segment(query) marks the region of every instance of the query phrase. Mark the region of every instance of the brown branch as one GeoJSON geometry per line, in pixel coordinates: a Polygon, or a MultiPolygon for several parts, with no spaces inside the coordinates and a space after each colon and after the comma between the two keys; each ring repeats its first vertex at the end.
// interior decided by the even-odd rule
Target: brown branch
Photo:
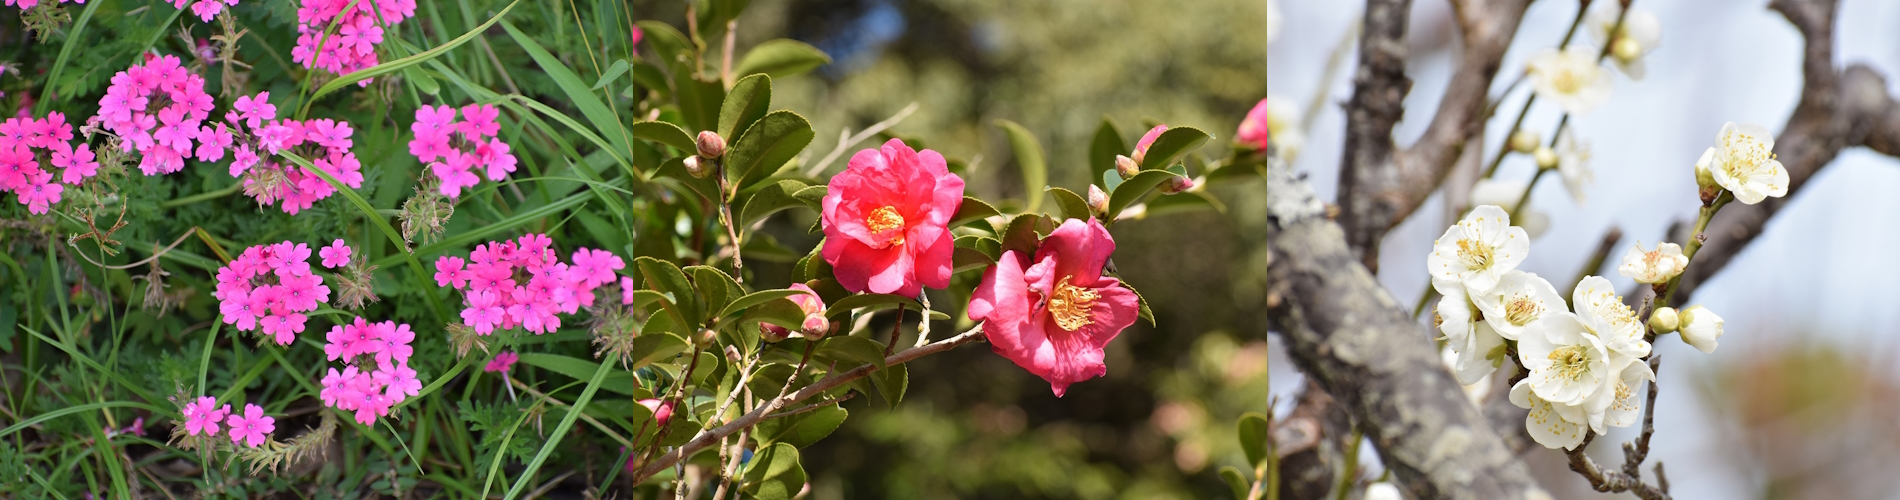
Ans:
{"type": "Polygon", "coordinates": [[[1379,243],[1386,232],[1414,212],[1443,182],[1471,138],[1482,134],[1487,116],[1488,92],[1530,0],[1452,0],[1464,47],[1459,64],[1424,135],[1410,147],[1398,151],[1391,131],[1404,112],[1404,98],[1412,83],[1404,71],[1410,0],[1367,0],[1354,94],[1348,103],[1345,153],[1340,172],[1340,221],[1349,244],[1363,265],[1376,274],[1379,243]]]}
{"type": "Polygon", "coordinates": [[[1324,204],[1280,162],[1270,157],[1267,170],[1268,192],[1266,318],[1281,334],[1292,357],[1306,375],[1344,405],[1379,452],[1383,462],[1414,498],[1506,498],[1549,497],[1534,482],[1525,466],[1505,446],[1442,363],[1426,332],[1381,286],[1348,247],[1341,228],[1326,218],[1324,204]]]}
{"type": "Polygon", "coordinates": [[[1309,379],[1299,396],[1295,407],[1285,418],[1274,420],[1270,433],[1276,445],[1276,452],[1279,456],[1280,484],[1280,498],[1321,498],[1333,489],[1336,465],[1344,458],[1351,429],[1351,420],[1347,410],[1313,381],[1309,379]]]}

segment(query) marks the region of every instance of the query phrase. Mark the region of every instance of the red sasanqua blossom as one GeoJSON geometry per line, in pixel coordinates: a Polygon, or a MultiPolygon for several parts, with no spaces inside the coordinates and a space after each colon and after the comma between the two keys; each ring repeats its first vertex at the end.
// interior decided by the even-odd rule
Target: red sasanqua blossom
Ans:
{"type": "Polygon", "coordinates": [[[968,308],[970,318],[983,322],[983,330],[994,351],[1049,382],[1055,395],[1060,398],[1071,384],[1106,374],[1103,349],[1124,329],[1134,323],[1140,314],[1137,295],[1114,278],[1101,275],[1115,247],[1112,237],[1098,221],[1070,219],[1042,240],[1032,259],[1017,250],[1005,251],[995,265],[986,270],[968,308]]]}
{"type": "Polygon", "coordinates": [[[895,138],[877,150],[864,149],[852,157],[846,170],[831,178],[822,206],[822,222],[826,236],[822,254],[842,286],[851,292],[892,293],[909,297],[918,296],[924,287],[947,288],[952,270],[953,237],[946,225],[962,205],[964,179],[948,171],[943,155],[931,150],[916,151],[895,138]]]}

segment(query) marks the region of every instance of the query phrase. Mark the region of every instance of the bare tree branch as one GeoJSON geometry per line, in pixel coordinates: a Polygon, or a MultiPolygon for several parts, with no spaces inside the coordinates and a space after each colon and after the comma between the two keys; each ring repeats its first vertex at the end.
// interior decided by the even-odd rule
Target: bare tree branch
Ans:
{"type": "Polygon", "coordinates": [[[1479,410],[1469,403],[1460,385],[1444,367],[1422,327],[1387,293],[1347,246],[1342,229],[1326,218],[1324,204],[1278,160],[1268,160],[1267,318],[1281,333],[1294,360],[1309,377],[1346,406],[1400,483],[1417,498],[1549,498],[1531,478],[1525,466],[1506,448],[1479,410]]]}

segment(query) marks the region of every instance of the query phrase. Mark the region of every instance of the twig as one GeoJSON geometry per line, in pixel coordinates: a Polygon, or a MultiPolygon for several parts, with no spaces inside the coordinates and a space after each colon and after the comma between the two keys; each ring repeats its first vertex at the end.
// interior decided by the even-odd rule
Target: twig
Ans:
{"type": "Polygon", "coordinates": [[[529,499],[540,497],[550,491],[562,481],[574,475],[578,471],[570,470],[560,475],[551,479],[535,490],[526,495],[524,498],[529,499]]]}
{"type": "Polygon", "coordinates": [[[1579,271],[1574,279],[1570,281],[1570,286],[1561,289],[1571,290],[1586,277],[1594,275],[1599,271],[1620,242],[1623,235],[1621,228],[1613,225],[1601,238],[1599,245],[1579,271]]]}
{"type": "MultiPolygon", "coordinates": [[[[106,265],[100,262],[94,261],[83,252],[72,252],[91,263],[102,268],[118,270],[128,269],[147,264],[156,260],[173,249],[191,236],[198,228],[194,226],[167,247],[154,253],[151,257],[137,262],[121,265],[106,265]]],[[[76,250],[76,245],[69,243],[76,250]]]]}
{"type": "MultiPolygon", "coordinates": [[[[623,446],[633,449],[633,442],[621,436],[609,427],[582,412],[578,416],[583,420],[598,429],[623,446]]],[[[506,377],[511,386],[518,386],[523,390],[536,397],[544,400],[560,408],[570,408],[568,404],[538,391],[510,377],[506,377]]]]}
{"type": "Polygon", "coordinates": [[[784,417],[803,413],[829,406],[840,404],[845,401],[852,399],[858,393],[852,392],[838,398],[819,402],[804,406],[796,409],[784,411],[767,416],[766,419],[770,419],[784,417]]]}
{"type": "Polygon", "coordinates": [[[896,125],[920,108],[920,103],[913,102],[888,119],[877,123],[867,128],[856,135],[848,135],[848,129],[842,130],[839,143],[836,147],[819,161],[806,169],[806,175],[817,177],[827,167],[848,149],[876,134],[896,125]]]}

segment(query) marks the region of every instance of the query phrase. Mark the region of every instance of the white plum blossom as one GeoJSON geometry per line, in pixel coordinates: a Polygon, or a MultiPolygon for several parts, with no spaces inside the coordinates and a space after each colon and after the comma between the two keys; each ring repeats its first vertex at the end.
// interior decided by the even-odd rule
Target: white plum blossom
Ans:
{"type": "Polygon", "coordinates": [[[1504,339],[1481,318],[1482,314],[1470,300],[1461,285],[1447,283],[1440,291],[1443,295],[1438,304],[1434,321],[1447,342],[1449,349],[1457,354],[1450,366],[1460,383],[1466,385],[1476,384],[1496,369],[1504,355],[1504,339]]]}
{"type": "MultiPolygon", "coordinates": [[[[1503,180],[1492,178],[1478,180],[1473,186],[1470,197],[1471,204],[1475,206],[1492,205],[1503,207],[1513,207],[1517,205],[1527,190],[1528,184],[1520,180],[1503,180]]],[[[1544,212],[1535,210],[1533,206],[1528,206],[1519,211],[1519,218],[1514,221],[1516,225],[1524,229],[1530,238],[1535,239],[1544,234],[1550,225],[1550,219],[1544,212]]]]}
{"type": "Polygon", "coordinates": [[[1673,243],[1660,243],[1655,250],[1645,250],[1639,243],[1623,257],[1618,273],[1644,284],[1658,284],[1665,283],[1683,272],[1690,260],[1683,254],[1680,246],[1673,243]]]}
{"type": "Polygon", "coordinates": [[[1722,336],[1724,320],[1716,314],[1701,306],[1697,305],[1682,309],[1678,314],[1680,324],[1679,331],[1684,341],[1705,353],[1711,353],[1717,348],[1718,340],[1722,336]]]}
{"type": "Polygon", "coordinates": [[[1366,500],[1403,500],[1399,489],[1391,483],[1385,482],[1377,482],[1367,486],[1363,499],[1366,500]]]}
{"type": "MultiPolygon", "coordinates": [[[[1475,405],[1481,405],[1489,395],[1492,384],[1491,374],[1486,374],[1473,383],[1469,384],[1461,384],[1463,391],[1468,399],[1475,405]]],[[[1448,369],[1456,371],[1459,355],[1457,351],[1450,349],[1444,349],[1440,352],[1442,361],[1448,369]]]]}
{"type": "Polygon", "coordinates": [[[1733,193],[1737,200],[1750,205],[1758,203],[1767,197],[1781,197],[1786,195],[1790,181],[1788,173],[1772,151],[1775,143],[1768,129],[1756,124],[1737,124],[1730,122],[1723,126],[1717,140],[1717,145],[1706,150],[1696,164],[1697,171],[1705,171],[1722,187],[1733,193]]]}
{"type": "Polygon", "coordinates": [[[1572,302],[1576,316],[1581,325],[1620,361],[1649,356],[1651,345],[1645,340],[1646,327],[1615,292],[1613,286],[1607,279],[1596,276],[1588,276],[1579,282],[1573,293],[1572,302]]]}
{"type": "Polygon", "coordinates": [[[1553,312],[1569,310],[1566,302],[1550,283],[1537,275],[1529,272],[1513,270],[1501,278],[1499,285],[1488,292],[1472,294],[1471,300],[1482,313],[1485,321],[1504,339],[1519,340],[1522,334],[1532,323],[1553,312]]]}
{"type": "Polygon", "coordinates": [[[1533,55],[1527,63],[1527,70],[1537,96],[1555,101],[1568,113],[1581,115],[1590,111],[1607,100],[1611,92],[1612,79],[1608,71],[1598,63],[1598,54],[1596,49],[1577,44],[1561,50],[1545,49],[1533,55]]]}
{"type": "Polygon", "coordinates": [[[1611,375],[1610,353],[1599,339],[1585,328],[1576,315],[1566,311],[1550,313],[1534,323],[1519,340],[1520,364],[1529,371],[1527,380],[1538,397],[1559,405],[1576,406],[1582,405],[1598,394],[1611,375]]]}
{"type": "Polygon", "coordinates": [[[1622,9],[1620,2],[1607,1],[1598,3],[1601,7],[1593,9],[1586,21],[1594,40],[1611,48],[1612,62],[1623,72],[1634,80],[1642,80],[1645,74],[1644,57],[1659,45],[1662,29],[1659,20],[1650,12],[1640,9],[1631,9],[1622,21],[1621,29],[1617,29],[1617,19],[1622,9]],[[1612,29],[1616,30],[1615,36],[1611,36],[1612,29]]]}
{"type": "Polygon", "coordinates": [[[1574,406],[1555,404],[1536,395],[1530,379],[1525,379],[1513,386],[1509,394],[1510,402],[1519,407],[1530,410],[1526,417],[1526,429],[1535,442],[1548,448],[1572,450],[1583,442],[1587,422],[1574,421],[1564,416],[1568,414],[1580,417],[1584,413],[1574,406]]]}
{"type": "Polygon", "coordinates": [[[1508,213],[1496,205],[1479,206],[1450,228],[1435,242],[1433,252],[1428,256],[1427,265],[1436,287],[1439,281],[1459,283],[1470,291],[1482,293],[1495,287],[1503,275],[1516,267],[1527,255],[1530,239],[1523,228],[1511,226],[1508,213]]]}
{"type": "Polygon", "coordinates": [[[1644,382],[1653,381],[1655,376],[1648,364],[1639,360],[1632,360],[1620,370],[1617,376],[1611,378],[1604,399],[1608,403],[1600,412],[1590,415],[1594,430],[1600,434],[1604,432],[1604,426],[1615,427],[1627,427],[1637,422],[1641,414],[1641,400],[1635,397],[1637,388],[1642,387],[1644,382]]]}
{"type": "Polygon", "coordinates": [[[1556,169],[1573,200],[1582,205],[1586,198],[1586,190],[1595,180],[1594,173],[1589,165],[1592,156],[1588,143],[1577,138],[1571,130],[1567,128],[1559,134],[1555,151],[1558,159],[1556,169]]]}

